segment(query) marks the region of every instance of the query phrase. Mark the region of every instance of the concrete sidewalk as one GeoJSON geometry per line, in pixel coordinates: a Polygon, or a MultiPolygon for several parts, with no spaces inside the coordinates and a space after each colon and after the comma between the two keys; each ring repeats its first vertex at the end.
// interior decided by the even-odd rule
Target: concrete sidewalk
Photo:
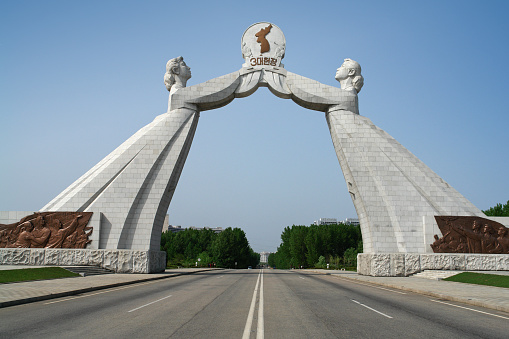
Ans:
{"type": "MultiPolygon", "coordinates": [[[[213,270],[223,270],[215,268],[204,268],[198,269],[191,268],[187,269],[171,269],[159,274],[113,274],[45,280],[10,283],[0,284],[0,308],[28,303],[79,294],[104,289],[155,280],[163,279],[213,270]]],[[[0,269],[19,269],[19,266],[9,267],[4,266],[0,269]]],[[[33,266],[25,266],[22,268],[33,268],[33,266]]]]}
{"type": "MultiPolygon", "coordinates": [[[[484,307],[509,313],[509,288],[503,288],[454,282],[413,277],[376,277],[359,275],[355,272],[334,270],[305,270],[305,272],[316,272],[350,280],[362,283],[378,285],[425,295],[445,300],[460,302],[471,305],[484,307]]],[[[509,272],[498,272],[507,276],[509,272]]],[[[497,274],[494,272],[488,272],[492,274],[497,274]]]]}

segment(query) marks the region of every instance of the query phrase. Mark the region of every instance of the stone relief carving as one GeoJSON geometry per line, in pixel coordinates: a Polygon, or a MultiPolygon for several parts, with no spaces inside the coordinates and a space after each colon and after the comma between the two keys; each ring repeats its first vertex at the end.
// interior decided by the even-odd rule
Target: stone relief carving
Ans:
{"type": "Polygon", "coordinates": [[[88,239],[92,233],[92,227],[87,226],[93,212],[43,212],[33,214],[22,218],[19,222],[11,224],[0,224],[0,248],[73,248],[84,249],[92,240],[88,239]]]}
{"type": "Polygon", "coordinates": [[[496,254],[509,254],[509,240],[508,229],[503,225],[499,223],[485,218],[468,216],[434,216],[439,228],[443,235],[440,239],[438,235],[434,235],[435,241],[430,245],[435,253],[473,253],[496,254]]]}

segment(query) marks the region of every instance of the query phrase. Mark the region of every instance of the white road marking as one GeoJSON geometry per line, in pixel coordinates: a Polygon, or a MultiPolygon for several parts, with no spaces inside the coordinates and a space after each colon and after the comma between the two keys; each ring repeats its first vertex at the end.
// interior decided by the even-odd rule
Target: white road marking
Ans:
{"type": "Polygon", "coordinates": [[[305,279],[304,277],[300,277],[298,278],[305,279]]]}
{"type": "Polygon", "coordinates": [[[431,301],[444,304],[451,306],[468,310],[484,314],[492,316],[497,317],[504,319],[508,319],[509,321],[509,317],[506,317],[490,313],[481,311],[474,309],[461,306],[448,303],[436,300],[430,299],[431,301]]]}
{"type": "Polygon", "coordinates": [[[137,284],[133,284],[128,286],[112,289],[110,289],[103,291],[95,293],[83,295],[75,297],[63,299],[45,303],[44,305],[52,304],[82,298],[88,297],[101,294],[112,292],[125,289],[134,287],[153,283],[157,282],[159,281],[151,281],[149,282],[137,284]]]}
{"type": "Polygon", "coordinates": [[[260,291],[260,295],[258,309],[257,330],[257,339],[264,339],[264,301],[263,280],[263,270],[261,270],[261,278],[260,291]]]}
{"type": "Polygon", "coordinates": [[[256,301],[257,294],[261,275],[261,271],[260,270],[253,294],[252,300],[245,327],[243,334],[243,339],[249,339],[250,337],[253,318],[256,301]]]}
{"type": "Polygon", "coordinates": [[[225,276],[224,275],[222,276],[217,277],[217,278],[221,278],[225,276]]]}
{"type": "Polygon", "coordinates": [[[372,285],[372,284],[361,283],[357,281],[351,279],[347,279],[335,276],[334,277],[334,278],[346,281],[357,284],[375,288],[384,290],[395,293],[402,294],[406,294],[408,293],[393,290],[391,289],[381,287],[372,285]]]}
{"type": "Polygon", "coordinates": [[[351,299],[354,302],[370,310],[375,312],[388,318],[392,319],[393,317],[390,316],[374,309],[355,300],[351,299]]]}
{"type": "Polygon", "coordinates": [[[129,311],[127,312],[129,313],[145,307],[155,303],[163,300],[168,298],[172,296],[173,295],[169,295],[167,296],[152,302],[146,304],[136,308],[129,311]]]}

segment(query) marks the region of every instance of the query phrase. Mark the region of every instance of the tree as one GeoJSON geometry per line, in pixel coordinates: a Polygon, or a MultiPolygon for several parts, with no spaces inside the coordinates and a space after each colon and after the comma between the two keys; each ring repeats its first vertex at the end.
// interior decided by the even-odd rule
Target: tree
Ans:
{"type": "Polygon", "coordinates": [[[495,206],[488,209],[488,210],[482,212],[487,216],[509,216],[509,199],[506,204],[503,205],[499,203],[495,206]]]}
{"type": "Polygon", "coordinates": [[[256,266],[259,261],[259,255],[255,253],[250,247],[244,232],[239,228],[234,228],[228,227],[218,235],[212,245],[212,252],[218,266],[228,268],[246,268],[249,266],[256,266]]]}
{"type": "Polygon", "coordinates": [[[346,250],[351,249],[348,257],[351,264],[355,266],[351,259],[354,251],[358,253],[362,252],[362,235],[358,226],[340,224],[333,225],[324,225],[298,226],[286,227],[281,234],[281,243],[277,250],[273,255],[269,256],[269,265],[284,269],[292,267],[311,267],[320,266],[327,262],[337,263],[334,265],[338,267],[340,261],[344,262],[344,255],[346,250]],[[319,257],[323,257],[322,261],[319,257]]]}

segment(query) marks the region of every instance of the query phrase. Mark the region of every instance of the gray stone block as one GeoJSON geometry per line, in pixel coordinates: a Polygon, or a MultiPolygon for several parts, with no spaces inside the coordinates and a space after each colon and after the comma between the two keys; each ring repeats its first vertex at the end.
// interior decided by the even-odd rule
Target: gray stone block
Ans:
{"type": "Polygon", "coordinates": [[[497,255],[496,258],[496,270],[508,270],[509,272],[509,255],[497,255]]]}
{"type": "Polygon", "coordinates": [[[104,250],[87,250],[88,252],[88,265],[100,266],[103,264],[104,258],[104,250]]]}
{"type": "Polygon", "coordinates": [[[424,270],[432,270],[436,269],[435,267],[435,263],[434,254],[424,254],[420,256],[421,258],[421,269],[424,270]]]}
{"type": "Polygon", "coordinates": [[[460,270],[462,271],[466,269],[466,262],[465,255],[463,254],[451,254],[451,270],[460,270]]]}
{"type": "Polygon", "coordinates": [[[31,249],[30,252],[30,263],[28,264],[35,266],[41,266],[45,264],[45,252],[46,252],[44,248],[40,248],[42,249],[31,249]]]}
{"type": "Polygon", "coordinates": [[[60,265],[60,250],[56,249],[46,249],[45,256],[45,265],[60,265]]]}
{"type": "Polygon", "coordinates": [[[18,248],[12,250],[12,264],[15,265],[26,265],[30,264],[30,249],[26,248],[18,248]]]}
{"type": "Polygon", "coordinates": [[[118,273],[133,273],[133,253],[139,251],[118,251],[118,255],[117,270],[118,273]]]}
{"type": "Polygon", "coordinates": [[[0,249],[0,264],[5,265],[11,265],[12,263],[12,250],[2,249],[0,249]]]}
{"type": "Polygon", "coordinates": [[[481,262],[481,266],[480,270],[496,271],[497,265],[496,255],[485,254],[481,254],[480,256],[481,262]]]}
{"type": "Polygon", "coordinates": [[[60,257],[60,261],[59,265],[67,266],[71,266],[75,265],[75,250],[71,249],[61,249],[60,257]]]}
{"type": "Polygon", "coordinates": [[[399,254],[390,254],[391,262],[390,260],[391,272],[391,276],[405,276],[405,254],[401,253],[402,254],[397,253],[399,254]]]}
{"type": "Polygon", "coordinates": [[[89,257],[89,251],[87,250],[82,249],[78,249],[74,251],[74,265],[88,265],[89,260],[88,255],[89,257]]]}
{"type": "Polygon", "coordinates": [[[391,272],[390,263],[391,263],[390,258],[390,254],[375,254],[377,255],[373,255],[373,258],[371,264],[371,275],[376,276],[390,276],[391,272]]]}
{"type": "Polygon", "coordinates": [[[466,270],[481,270],[482,268],[482,262],[481,255],[477,254],[468,254],[470,255],[466,255],[466,270]]]}
{"type": "Polygon", "coordinates": [[[421,267],[420,256],[419,254],[405,254],[405,276],[408,276],[417,273],[421,271],[421,267]]]}
{"type": "Polygon", "coordinates": [[[105,268],[116,272],[117,271],[118,259],[118,250],[105,250],[103,255],[103,262],[101,266],[105,268]]]}
{"type": "Polygon", "coordinates": [[[146,251],[134,251],[133,256],[133,273],[149,273],[148,252],[146,251]]]}
{"type": "Polygon", "coordinates": [[[451,268],[451,255],[449,254],[435,254],[434,256],[433,254],[434,269],[437,270],[450,270],[451,268]]]}

